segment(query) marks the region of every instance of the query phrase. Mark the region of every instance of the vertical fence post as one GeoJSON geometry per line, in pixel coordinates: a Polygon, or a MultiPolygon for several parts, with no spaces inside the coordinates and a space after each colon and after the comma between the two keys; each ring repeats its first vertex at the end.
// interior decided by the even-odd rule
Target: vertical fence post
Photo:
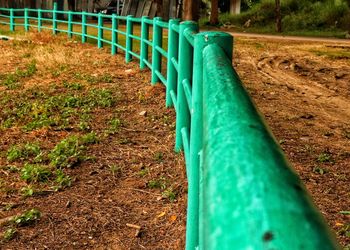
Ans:
{"type": "Polygon", "coordinates": [[[186,126],[189,130],[190,118],[190,114],[188,108],[187,102],[184,91],[182,82],[186,79],[190,81],[192,80],[193,50],[192,46],[187,40],[184,34],[185,30],[198,31],[198,24],[194,22],[190,21],[187,21],[180,23],[179,44],[179,66],[178,78],[177,89],[177,101],[176,132],[176,136],[175,149],[178,153],[183,147],[182,136],[181,130],[186,126]]]}
{"type": "Polygon", "coordinates": [[[178,59],[179,34],[173,29],[173,26],[178,25],[179,25],[179,20],[173,19],[172,18],[169,22],[168,35],[168,51],[167,72],[167,80],[168,82],[166,90],[166,107],[170,107],[174,105],[170,94],[173,90],[176,94],[177,76],[178,73],[173,63],[173,59],[177,61],[178,59]]]}
{"type": "Polygon", "coordinates": [[[14,15],[14,11],[11,7],[10,12],[10,31],[15,31],[15,20],[14,15]]]}
{"type": "Polygon", "coordinates": [[[98,18],[98,48],[102,48],[103,46],[103,40],[102,42],[103,36],[103,22],[104,24],[102,13],[99,13],[98,18]]]}
{"type": "Polygon", "coordinates": [[[146,16],[144,16],[142,17],[141,28],[141,36],[140,61],[140,69],[144,69],[146,66],[145,60],[148,60],[148,54],[149,56],[148,49],[148,45],[145,41],[149,41],[149,25],[146,21],[150,19],[146,16]]]}
{"type": "Polygon", "coordinates": [[[55,36],[57,33],[57,11],[56,13],[57,9],[57,2],[55,2],[53,6],[52,19],[52,31],[55,36]]]}
{"type": "Polygon", "coordinates": [[[42,20],[42,11],[43,10],[39,9],[37,11],[37,24],[38,32],[41,32],[42,20]]]}
{"type": "Polygon", "coordinates": [[[118,44],[118,31],[117,33],[118,27],[118,21],[117,16],[118,15],[114,14],[112,16],[112,29],[111,33],[112,37],[111,54],[114,55],[117,53],[117,48],[116,44],[118,44]]]}
{"type": "Polygon", "coordinates": [[[25,31],[29,31],[29,25],[28,14],[28,10],[26,7],[24,10],[24,25],[25,31]]]}
{"type": "Polygon", "coordinates": [[[87,39],[86,35],[87,33],[87,28],[86,23],[87,19],[86,17],[86,13],[84,10],[82,13],[82,18],[81,31],[82,35],[81,40],[82,38],[82,43],[86,43],[87,39]]]}
{"type": "Polygon", "coordinates": [[[163,20],[159,17],[157,17],[153,19],[153,39],[152,58],[152,76],[151,83],[154,84],[160,81],[160,80],[156,73],[157,71],[161,71],[161,66],[162,60],[160,52],[157,49],[157,47],[162,47],[162,29],[158,24],[157,26],[157,22],[163,20]]]}
{"type": "Polygon", "coordinates": [[[71,38],[72,38],[73,24],[72,25],[73,18],[73,14],[70,10],[68,13],[68,37],[71,38]]]}
{"type": "MultiPolygon", "coordinates": [[[[190,111],[187,102],[183,86],[183,81],[185,80],[192,81],[193,69],[193,51],[194,49],[185,36],[185,32],[198,32],[198,23],[187,21],[180,23],[179,44],[179,65],[179,70],[177,88],[177,101],[176,132],[176,141],[175,150],[178,151],[183,148],[183,144],[181,131],[184,127],[189,131],[191,122],[190,111]]],[[[188,191],[191,196],[188,200],[186,235],[186,250],[195,249],[198,245],[198,197],[194,197],[195,192],[197,192],[196,185],[193,174],[192,166],[190,165],[186,167],[189,184],[188,191]]]]}
{"type": "Polygon", "coordinates": [[[133,41],[132,37],[129,36],[133,34],[133,24],[132,20],[133,16],[132,15],[128,15],[126,25],[127,25],[126,30],[126,50],[125,59],[127,63],[131,61],[132,59],[132,55],[128,52],[132,51],[133,47],[133,41]]]}

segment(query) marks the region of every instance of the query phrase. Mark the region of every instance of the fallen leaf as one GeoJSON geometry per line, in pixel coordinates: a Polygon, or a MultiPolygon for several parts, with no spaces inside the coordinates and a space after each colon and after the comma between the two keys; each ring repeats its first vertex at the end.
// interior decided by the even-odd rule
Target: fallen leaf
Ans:
{"type": "Polygon", "coordinates": [[[161,213],[157,216],[159,218],[165,216],[166,212],[163,212],[161,213]]]}

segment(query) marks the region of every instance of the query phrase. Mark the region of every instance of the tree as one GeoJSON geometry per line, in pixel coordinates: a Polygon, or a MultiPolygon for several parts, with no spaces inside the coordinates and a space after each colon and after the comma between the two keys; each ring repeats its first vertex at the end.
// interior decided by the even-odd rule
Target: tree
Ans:
{"type": "Polygon", "coordinates": [[[241,0],[230,0],[230,14],[240,14],[241,8],[241,0]]]}
{"type": "Polygon", "coordinates": [[[183,18],[185,20],[191,20],[198,21],[199,19],[199,0],[184,0],[184,5],[183,18]]]}
{"type": "Polygon", "coordinates": [[[217,25],[219,22],[218,13],[219,15],[218,10],[218,0],[212,0],[211,3],[211,7],[210,24],[213,25],[217,25]]]}
{"type": "Polygon", "coordinates": [[[282,28],[281,15],[281,9],[280,0],[275,0],[275,7],[276,23],[276,32],[282,32],[282,28]]]}

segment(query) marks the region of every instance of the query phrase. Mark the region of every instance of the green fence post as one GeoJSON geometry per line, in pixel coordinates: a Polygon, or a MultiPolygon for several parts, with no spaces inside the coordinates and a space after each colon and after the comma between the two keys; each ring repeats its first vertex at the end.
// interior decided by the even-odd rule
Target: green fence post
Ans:
{"type": "Polygon", "coordinates": [[[157,22],[163,20],[159,17],[157,17],[153,19],[153,39],[152,58],[152,75],[151,84],[155,84],[160,81],[160,80],[156,73],[158,70],[160,73],[161,69],[162,60],[160,52],[155,48],[160,47],[162,47],[162,29],[158,24],[157,26],[157,22]]]}
{"type": "Polygon", "coordinates": [[[14,15],[14,11],[11,7],[10,12],[10,31],[15,31],[15,20],[14,15]]]}
{"type": "Polygon", "coordinates": [[[131,36],[129,36],[133,34],[133,24],[132,20],[133,16],[132,15],[128,15],[126,25],[127,25],[126,30],[126,50],[125,59],[127,63],[131,61],[132,60],[132,56],[129,52],[133,50],[133,40],[131,36]]]}
{"type": "Polygon", "coordinates": [[[87,28],[86,24],[87,20],[86,13],[84,10],[82,13],[82,22],[81,31],[82,35],[81,40],[82,38],[82,43],[86,43],[87,41],[87,36],[86,38],[87,32],[87,28]]]}
{"type": "MultiPolygon", "coordinates": [[[[176,123],[176,135],[175,150],[178,151],[183,148],[183,142],[181,136],[181,130],[185,128],[190,131],[191,118],[183,86],[183,81],[187,80],[192,83],[193,73],[193,53],[194,49],[186,37],[184,33],[196,33],[199,29],[197,23],[190,21],[187,21],[180,23],[179,42],[179,56],[178,63],[179,67],[177,89],[177,105],[176,112],[177,110],[176,123]]],[[[193,185],[195,185],[195,181],[193,181],[192,166],[190,165],[186,167],[189,186],[188,191],[191,196],[188,200],[186,230],[186,249],[194,250],[198,245],[198,198],[193,195],[197,190],[193,185]]]]}
{"type": "Polygon", "coordinates": [[[103,47],[103,43],[102,38],[103,40],[103,27],[104,23],[102,13],[99,13],[98,18],[98,48],[102,48],[103,47]]]}
{"type": "Polygon", "coordinates": [[[146,16],[144,16],[142,17],[141,28],[141,39],[140,58],[140,69],[144,69],[146,66],[145,60],[148,60],[148,54],[149,56],[148,49],[148,45],[145,41],[149,41],[149,24],[145,22],[150,19],[146,16]]]}
{"type": "Polygon", "coordinates": [[[114,14],[112,16],[112,29],[111,33],[112,37],[111,54],[114,55],[117,53],[117,48],[116,44],[118,44],[118,31],[117,33],[118,27],[118,21],[117,16],[118,15],[114,14]]]}
{"type": "Polygon", "coordinates": [[[26,7],[24,10],[24,25],[25,31],[29,31],[29,25],[28,14],[28,10],[26,7]]]}
{"type": "Polygon", "coordinates": [[[73,24],[72,25],[73,18],[73,14],[70,10],[68,13],[68,37],[71,38],[72,38],[73,24]]]}
{"type": "Polygon", "coordinates": [[[57,11],[56,13],[57,9],[57,3],[55,2],[53,6],[52,19],[52,31],[55,36],[57,33],[57,11]]]}
{"type": "Polygon", "coordinates": [[[175,19],[171,19],[169,22],[168,35],[168,51],[167,72],[167,78],[166,99],[166,107],[170,107],[174,105],[170,94],[173,90],[176,94],[177,78],[178,73],[174,65],[173,60],[178,60],[179,35],[173,28],[173,26],[175,26],[179,25],[179,20],[175,19]]]}
{"type": "Polygon", "coordinates": [[[186,79],[190,81],[192,80],[193,51],[193,47],[192,46],[187,39],[184,34],[186,30],[197,32],[198,30],[198,24],[194,22],[190,21],[186,21],[181,23],[180,22],[179,43],[179,58],[178,63],[179,67],[177,89],[177,105],[176,112],[177,110],[176,123],[176,134],[175,149],[178,153],[183,147],[182,135],[181,131],[185,126],[189,131],[190,119],[190,113],[188,107],[182,82],[186,79]]]}
{"type": "Polygon", "coordinates": [[[38,16],[37,23],[38,32],[41,32],[42,20],[42,11],[43,10],[39,9],[38,8],[37,13],[38,16]]]}

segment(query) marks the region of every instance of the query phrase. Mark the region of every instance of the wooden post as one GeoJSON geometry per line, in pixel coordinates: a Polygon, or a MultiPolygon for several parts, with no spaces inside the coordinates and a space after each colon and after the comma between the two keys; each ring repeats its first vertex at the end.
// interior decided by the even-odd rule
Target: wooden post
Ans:
{"type": "MultiPolygon", "coordinates": [[[[199,18],[199,1],[197,0],[184,0],[184,15],[183,13],[184,20],[192,20],[197,21],[199,18]]],[[[218,0],[213,0],[216,1],[218,0]]]]}
{"type": "Polygon", "coordinates": [[[275,0],[276,8],[275,6],[276,20],[276,32],[282,32],[281,14],[281,11],[280,0],[275,0]]]}

